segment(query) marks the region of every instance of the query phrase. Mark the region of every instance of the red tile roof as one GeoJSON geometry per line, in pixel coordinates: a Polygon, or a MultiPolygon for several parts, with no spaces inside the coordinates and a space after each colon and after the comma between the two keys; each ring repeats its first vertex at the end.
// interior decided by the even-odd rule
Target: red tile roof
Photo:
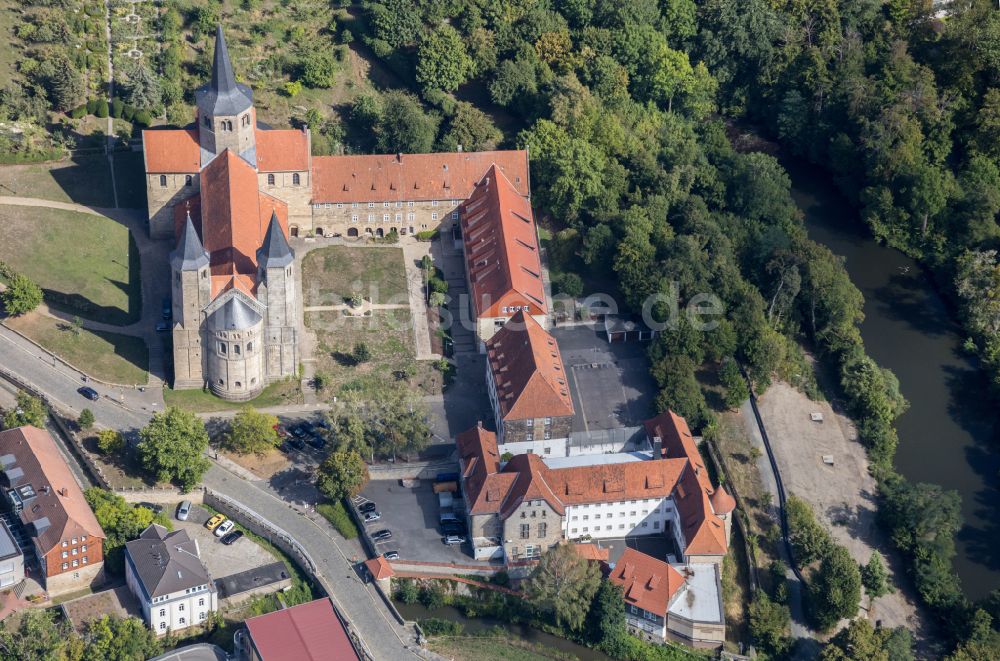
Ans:
{"type": "Polygon", "coordinates": [[[547,482],[563,503],[574,505],[578,504],[669,497],[686,467],[686,461],[678,459],[660,459],[655,460],[549,469],[545,475],[547,482]]]}
{"type": "Polygon", "coordinates": [[[633,605],[646,611],[665,617],[671,600],[684,583],[684,578],[677,570],[667,563],[642,553],[632,548],[626,549],[607,578],[611,581],[623,587],[624,599],[627,604],[633,605]]]}
{"type": "Polygon", "coordinates": [[[157,130],[143,130],[143,145],[146,173],[186,173],[195,174],[201,170],[200,150],[197,128],[189,129],[157,130]]]}
{"type": "Polygon", "coordinates": [[[573,549],[578,555],[586,560],[600,562],[607,562],[609,559],[610,550],[605,548],[600,547],[594,543],[579,543],[573,545],[573,549]]]}
{"type": "Polygon", "coordinates": [[[568,387],[565,371],[557,342],[533,317],[518,311],[486,344],[487,356],[503,420],[571,416],[575,413],[568,387]]]}
{"type": "Polygon", "coordinates": [[[560,496],[550,487],[547,477],[551,472],[539,456],[532,453],[515,455],[503,469],[504,473],[516,475],[515,479],[508,492],[500,510],[501,517],[505,519],[512,515],[519,505],[525,501],[538,500],[545,500],[555,512],[561,515],[565,515],[565,508],[560,496]]]}
{"type": "Polygon", "coordinates": [[[248,619],[245,624],[262,661],[327,661],[334,658],[339,661],[358,660],[359,656],[353,646],[342,623],[334,610],[331,599],[325,598],[248,619]]]}
{"type": "Polygon", "coordinates": [[[300,171],[309,171],[310,148],[306,132],[302,130],[289,129],[285,130],[268,130],[256,129],[256,159],[259,172],[300,171]]]}
{"type": "Polygon", "coordinates": [[[477,317],[501,317],[527,306],[532,315],[543,314],[547,311],[536,230],[530,203],[520,195],[512,182],[495,166],[491,166],[469,197],[461,206],[461,225],[474,310],[477,317]]]}
{"type": "Polygon", "coordinates": [[[721,484],[710,497],[712,508],[716,515],[720,516],[730,513],[735,509],[737,504],[734,498],[727,491],[721,484]]]}
{"type": "Polygon", "coordinates": [[[499,507],[499,493],[506,495],[514,479],[512,475],[499,475],[499,455],[495,433],[485,430],[481,424],[456,436],[456,443],[461,464],[465,491],[471,514],[487,513],[499,507]]]}
{"type": "Polygon", "coordinates": [[[530,196],[527,151],[452,152],[420,154],[326,156],[312,158],[313,202],[331,203],[336,202],[463,200],[473,192],[476,184],[494,162],[514,183],[517,195],[530,196]]]}
{"type": "Polygon", "coordinates": [[[686,457],[690,459],[701,484],[704,489],[711,493],[713,488],[703,461],[692,434],[685,419],[672,411],[668,411],[644,422],[649,440],[660,437],[662,444],[662,457],[686,457]]]}
{"type": "Polygon", "coordinates": [[[30,524],[47,518],[48,526],[41,529],[37,537],[38,545],[43,555],[60,544],[62,540],[84,534],[104,539],[106,536],[54,441],[47,431],[29,425],[0,432],[0,456],[13,454],[14,462],[7,468],[8,480],[14,469],[20,468],[22,476],[13,480],[14,488],[30,485],[35,495],[19,515],[23,524],[30,524]]]}
{"type": "Polygon", "coordinates": [[[395,574],[389,562],[382,555],[368,560],[364,564],[373,577],[377,580],[381,580],[386,578],[390,578],[395,574]]]}

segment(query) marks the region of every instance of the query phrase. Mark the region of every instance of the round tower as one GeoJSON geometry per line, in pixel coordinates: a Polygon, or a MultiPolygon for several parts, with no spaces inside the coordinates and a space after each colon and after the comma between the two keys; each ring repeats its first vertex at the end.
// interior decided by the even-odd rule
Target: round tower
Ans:
{"type": "Polygon", "coordinates": [[[244,401],[256,397],[262,390],[265,384],[263,364],[263,317],[236,293],[208,317],[206,328],[207,342],[211,344],[206,348],[207,380],[212,391],[218,396],[231,401],[244,401]]]}

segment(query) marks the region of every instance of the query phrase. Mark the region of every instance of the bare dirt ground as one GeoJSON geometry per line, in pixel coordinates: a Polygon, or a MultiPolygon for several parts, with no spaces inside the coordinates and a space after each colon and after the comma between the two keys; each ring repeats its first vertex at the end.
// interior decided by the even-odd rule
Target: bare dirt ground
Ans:
{"type": "Polygon", "coordinates": [[[224,456],[246,469],[261,479],[269,479],[276,473],[288,468],[290,463],[286,455],[279,450],[275,449],[260,457],[254,454],[241,455],[227,450],[219,450],[219,454],[224,456]]]}
{"type": "Polygon", "coordinates": [[[867,596],[862,599],[862,608],[873,623],[880,620],[887,627],[904,626],[913,631],[919,640],[925,637],[925,626],[905,578],[901,560],[892,548],[889,539],[876,525],[876,483],[869,473],[865,450],[857,440],[856,430],[848,418],[835,412],[829,402],[814,402],[784,382],[776,382],[757,400],[786,491],[806,500],[837,541],[848,549],[854,559],[863,564],[867,562],[873,550],[878,549],[884,556],[897,588],[895,592],[869,602],[867,596]],[[809,417],[814,411],[823,414],[823,422],[813,422],[809,417]],[[833,465],[824,464],[823,455],[832,456],[833,465]]]}

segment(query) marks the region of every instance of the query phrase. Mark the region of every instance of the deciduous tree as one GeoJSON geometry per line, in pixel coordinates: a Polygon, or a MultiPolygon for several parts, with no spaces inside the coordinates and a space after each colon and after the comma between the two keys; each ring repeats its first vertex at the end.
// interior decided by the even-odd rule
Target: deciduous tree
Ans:
{"type": "Polygon", "coordinates": [[[600,572],[596,564],[585,560],[566,542],[545,552],[525,585],[525,592],[530,603],[540,610],[553,616],[558,626],[566,626],[572,630],[578,630],[582,627],[588,611],[601,581],[600,572]]]}
{"type": "Polygon", "coordinates": [[[225,438],[225,444],[233,450],[242,454],[255,454],[259,456],[264,456],[280,444],[280,438],[276,430],[278,420],[276,416],[260,412],[250,406],[245,406],[234,417],[231,423],[230,429],[225,438]]]}
{"type": "Polygon", "coordinates": [[[171,407],[167,411],[154,414],[149,424],[140,431],[140,441],[137,447],[142,466],[160,482],[173,481],[186,490],[193,488],[210,466],[210,462],[203,454],[208,445],[209,437],[202,420],[192,413],[176,407],[171,407]]]}
{"type": "Polygon", "coordinates": [[[19,274],[15,274],[9,280],[7,287],[2,294],[5,309],[10,316],[19,316],[27,313],[35,309],[42,303],[43,295],[41,288],[26,276],[19,274]]]}
{"type": "Polygon", "coordinates": [[[369,480],[369,475],[367,467],[360,455],[356,451],[350,450],[345,452],[339,451],[332,452],[320,465],[317,470],[316,487],[331,500],[339,500],[357,495],[369,480]]]}
{"type": "Polygon", "coordinates": [[[462,38],[454,28],[446,24],[426,34],[421,41],[417,52],[416,79],[425,91],[432,90],[453,91],[466,80],[472,70],[473,63],[466,51],[462,38]]]}
{"type": "Polygon", "coordinates": [[[28,425],[44,429],[48,413],[45,404],[40,398],[34,397],[24,391],[19,390],[16,395],[14,408],[5,410],[2,421],[4,429],[8,429],[28,425]]]}

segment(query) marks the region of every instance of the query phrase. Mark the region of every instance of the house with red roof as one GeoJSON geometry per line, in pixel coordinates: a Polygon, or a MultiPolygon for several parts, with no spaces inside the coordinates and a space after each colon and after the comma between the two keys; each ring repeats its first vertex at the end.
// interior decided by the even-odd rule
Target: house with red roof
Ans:
{"type": "Polygon", "coordinates": [[[729,525],[733,502],[721,488],[712,489],[695,445],[680,444],[681,454],[638,452],[560,457],[545,457],[530,453],[516,455],[504,462],[497,434],[479,425],[456,437],[462,489],[475,558],[502,558],[509,562],[535,558],[562,540],[587,541],[659,534],[674,542],[675,558],[685,563],[720,564],[728,549],[729,525]]]}
{"type": "Polygon", "coordinates": [[[622,587],[627,627],[632,634],[653,642],[675,640],[697,647],[719,648],[725,640],[725,624],[719,566],[715,564],[701,564],[673,565],[645,554],[633,548],[627,548],[609,570],[607,580],[622,587]]]}
{"type": "Polygon", "coordinates": [[[486,379],[501,451],[515,454],[530,452],[545,456],[567,456],[566,443],[572,428],[574,407],[557,341],[530,315],[518,310],[498,332],[486,341],[487,366],[486,379]]]}
{"type": "Polygon", "coordinates": [[[343,621],[329,598],[324,598],[247,619],[244,623],[245,627],[237,631],[234,637],[236,658],[240,661],[327,661],[335,659],[339,661],[360,661],[361,657],[343,621]]]}

